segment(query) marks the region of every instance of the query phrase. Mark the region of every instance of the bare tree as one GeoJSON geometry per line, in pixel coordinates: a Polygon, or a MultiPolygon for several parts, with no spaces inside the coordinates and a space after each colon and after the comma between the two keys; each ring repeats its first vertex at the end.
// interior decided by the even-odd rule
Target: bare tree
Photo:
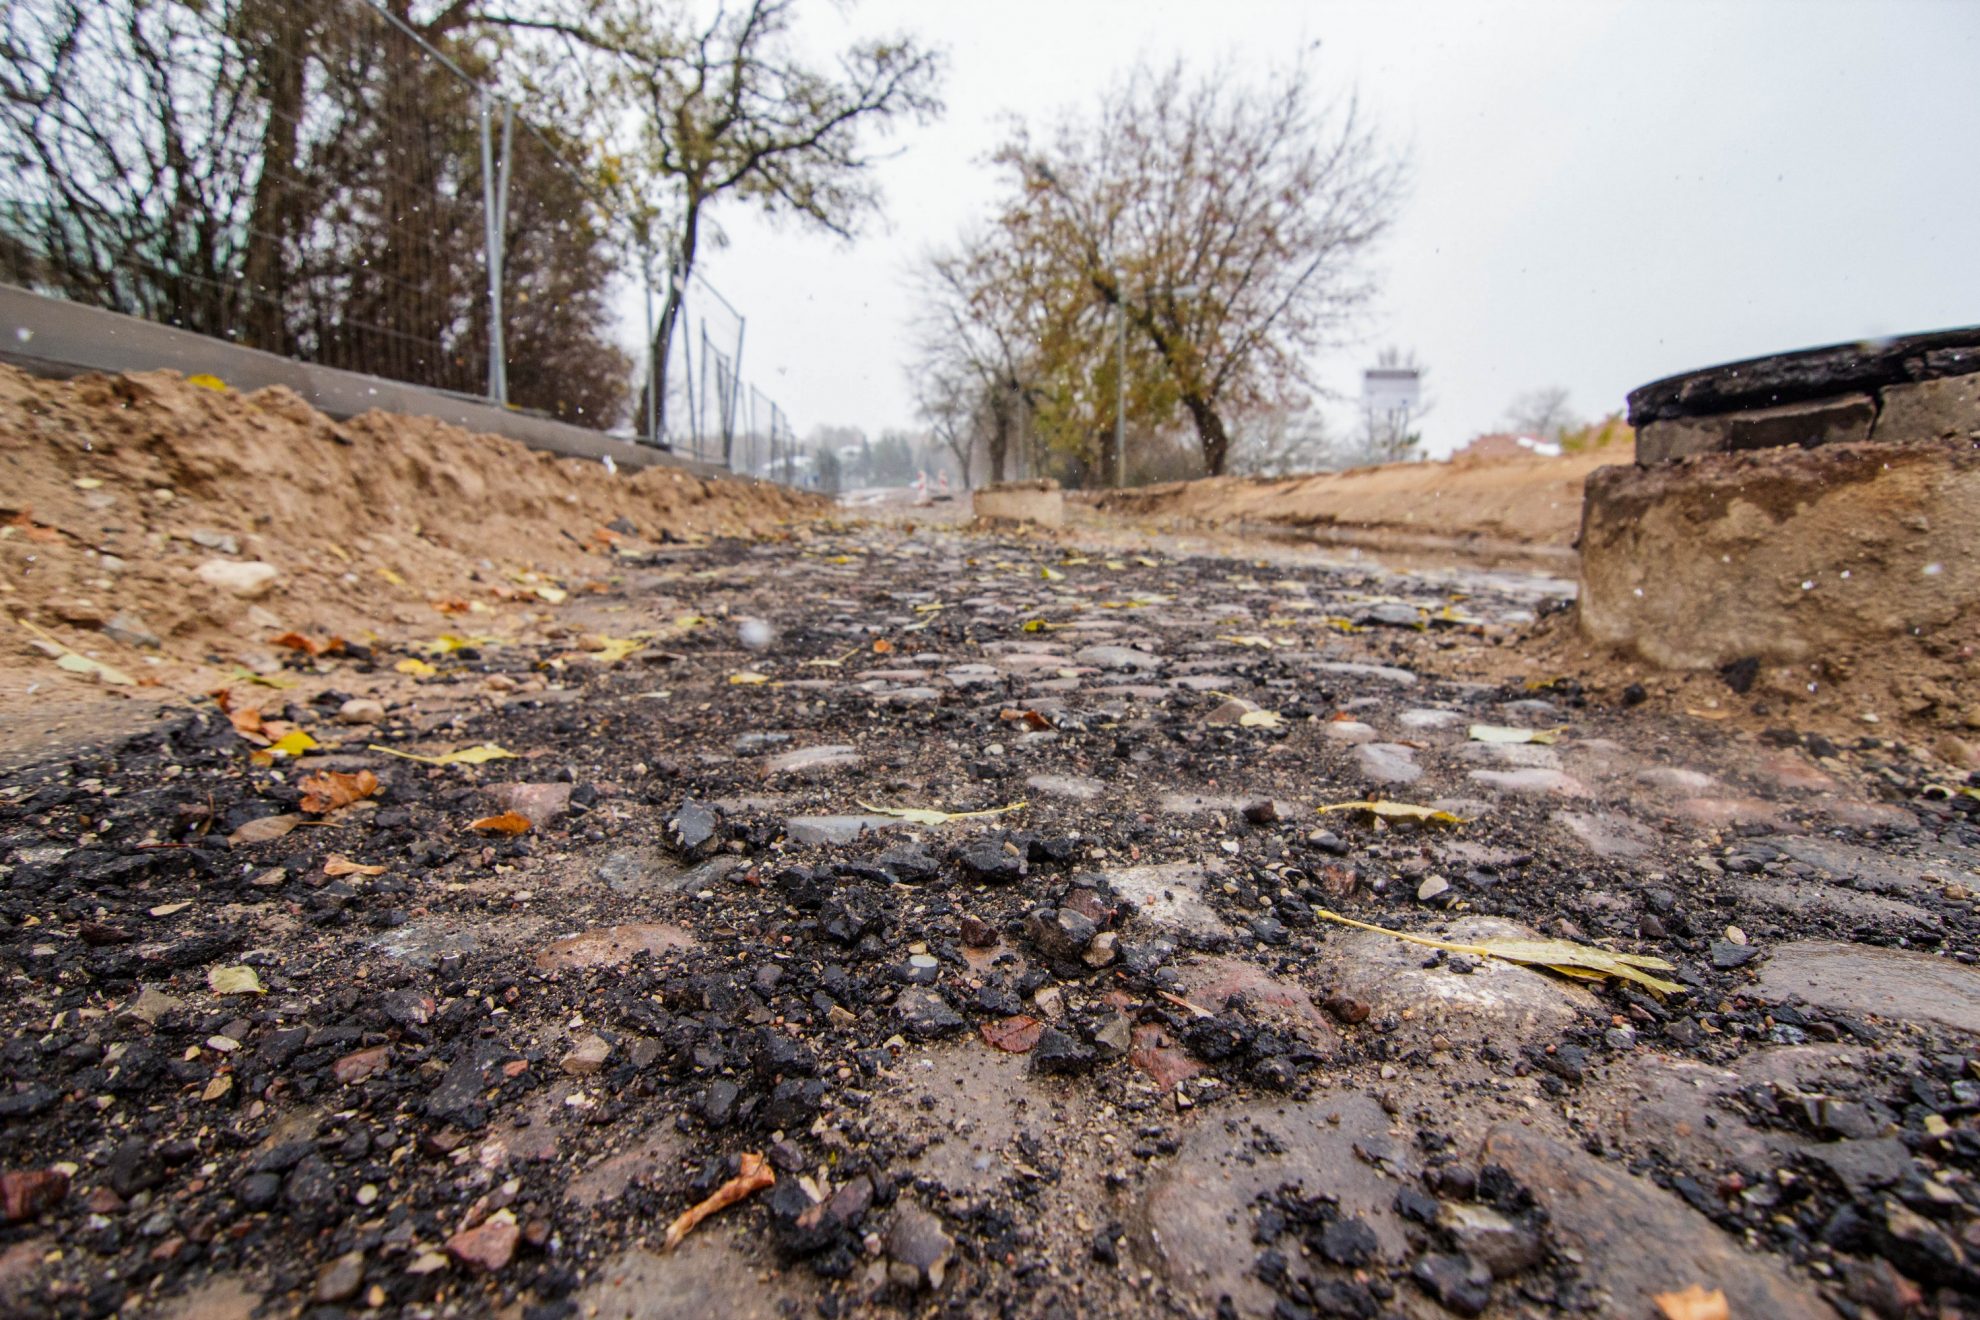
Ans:
{"type": "Polygon", "coordinates": [[[835,72],[814,67],[799,57],[788,40],[795,0],[750,0],[738,11],[720,7],[704,27],[664,21],[642,4],[603,38],[613,53],[607,96],[639,106],[635,135],[617,169],[647,244],[668,247],[669,286],[651,349],[659,406],[664,407],[666,366],[686,287],[700,252],[710,206],[730,197],[848,238],[878,206],[870,138],[905,119],[926,120],[938,113],[939,56],[906,37],[869,41],[840,53],[835,72]]]}
{"type": "Polygon", "coordinates": [[[972,488],[972,457],[982,433],[981,384],[964,364],[954,359],[932,358],[923,360],[912,372],[917,414],[929,426],[931,434],[954,457],[964,491],[972,488]]]}
{"type": "MultiPolygon", "coordinates": [[[[426,33],[446,58],[479,75],[510,36],[549,18],[487,14],[482,0],[453,0],[424,28],[395,0],[402,28],[364,4],[300,5],[260,0],[41,0],[6,7],[0,30],[0,274],[34,288],[328,365],[459,390],[482,389],[490,333],[474,86],[432,57],[407,30],[426,33]]],[[[592,426],[610,426],[624,410],[626,361],[608,342],[613,248],[585,179],[550,152],[581,156],[582,148],[554,124],[544,135],[517,133],[506,249],[508,346],[524,359],[512,377],[510,399],[592,426]]],[[[576,14],[604,0],[541,0],[576,14]]]]}
{"type": "Polygon", "coordinates": [[[1049,325],[1053,304],[1039,284],[1039,270],[994,229],[967,233],[954,250],[926,257],[917,274],[922,312],[917,329],[919,348],[911,372],[917,379],[938,378],[967,402],[970,421],[982,437],[987,454],[989,483],[1005,480],[1012,455],[1042,398],[1039,383],[1044,346],[1055,338],[1049,325]]]}
{"type": "Polygon", "coordinates": [[[1579,428],[1583,423],[1571,407],[1569,390],[1556,386],[1536,389],[1520,395],[1507,409],[1506,424],[1510,430],[1557,442],[1567,433],[1579,428]]]}
{"type": "MultiPolygon", "coordinates": [[[[1060,302],[1054,323],[1067,332],[1069,357],[1102,361],[1112,313],[1124,316],[1131,336],[1148,350],[1175,408],[1188,416],[1211,474],[1223,472],[1230,455],[1229,416],[1256,407],[1297,403],[1308,386],[1307,355],[1335,341],[1374,289],[1363,259],[1389,226],[1399,197],[1400,170],[1380,148],[1352,100],[1321,107],[1303,66],[1260,85],[1218,69],[1191,79],[1179,63],[1157,72],[1142,67],[1104,97],[1096,118],[1063,118],[1041,138],[1022,128],[998,153],[1010,186],[997,223],[1005,241],[1043,274],[1038,282],[1060,302]]],[[[1142,402],[1160,407],[1157,391],[1142,402]]]]}
{"type": "Polygon", "coordinates": [[[1330,430],[1323,415],[1312,409],[1266,409],[1250,415],[1235,430],[1228,469],[1238,475],[1278,477],[1333,469],[1345,465],[1349,448],[1330,430]]]}

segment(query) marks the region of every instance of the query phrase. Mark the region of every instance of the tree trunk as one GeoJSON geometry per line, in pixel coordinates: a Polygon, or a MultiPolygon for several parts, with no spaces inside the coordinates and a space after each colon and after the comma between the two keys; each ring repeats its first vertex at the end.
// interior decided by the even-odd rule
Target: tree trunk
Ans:
{"type": "Polygon", "coordinates": [[[1204,459],[1207,476],[1220,476],[1224,474],[1229,455],[1230,440],[1223,421],[1212,402],[1195,396],[1185,396],[1183,402],[1196,427],[1204,459]]]}
{"type": "MultiPolygon", "coordinates": [[[[698,239],[698,217],[700,198],[691,192],[685,213],[680,243],[670,278],[667,296],[649,349],[652,359],[647,389],[657,392],[653,404],[656,434],[650,439],[657,445],[664,445],[667,402],[666,386],[672,340],[680,315],[687,282],[691,275],[698,239]]],[[[643,417],[645,414],[645,399],[641,400],[643,417]]]]}
{"type": "Polygon", "coordinates": [[[990,403],[991,423],[988,440],[989,475],[987,484],[995,484],[1005,480],[1005,466],[1011,431],[1011,413],[1008,394],[1001,386],[993,390],[990,403]]]}
{"type": "Polygon", "coordinates": [[[244,344],[279,354],[286,349],[286,245],[295,223],[295,178],[306,64],[304,49],[311,37],[306,9],[271,3],[254,5],[247,19],[254,29],[254,71],[267,116],[261,139],[261,171],[256,183],[249,220],[243,294],[247,303],[242,322],[244,344]]]}

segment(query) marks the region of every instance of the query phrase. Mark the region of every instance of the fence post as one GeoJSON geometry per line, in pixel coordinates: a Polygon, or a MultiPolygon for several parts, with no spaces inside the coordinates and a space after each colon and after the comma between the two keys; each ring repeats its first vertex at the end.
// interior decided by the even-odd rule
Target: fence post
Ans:
{"type": "Polygon", "coordinates": [[[642,247],[642,283],[644,295],[646,364],[647,378],[645,389],[645,442],[657,447],[663,443],[657,425],[659,378],[657,367],[658,353],[655,338],[653,304],[653,263],[650,248],[642,247]]]}
{"type": "Polygon", "coordinates": [[[502,104],[503,121],[499,180],[494,168],[491,123],[493,112],[493,95],[484,87],[480,96],[480,144],[484,198],[485,250],[489,304],[489,363],[487,392],[493,403],[507,405],[503,301],[503,269],[507,210],[513,153],[514,106],[502,104]]]}

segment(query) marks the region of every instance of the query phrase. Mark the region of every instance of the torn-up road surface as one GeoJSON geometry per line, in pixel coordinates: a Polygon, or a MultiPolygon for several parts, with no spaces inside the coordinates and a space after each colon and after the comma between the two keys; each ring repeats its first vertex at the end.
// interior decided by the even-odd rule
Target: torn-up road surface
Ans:
{"type": "Polygon", "coordinates": [[[288,690],[244,681],[105,745],[34,764],[0,785],[1,1313],[832,1316],[871,1307],[991,1315],[1934,1315],[1966,1312],[1980,1278],[1974,795],[1893,743],[1675,717],[1520,671],[1506,639],[1546,606],[1547,584],[1504,574],[1455,582],[1311,565],[1141,556],[926,529],[859,528],[656,552],[565,612],[560,636],[459,638],[429,653],[291,654],[288,690]],[[1540,938],[1578,945],[1507,962],[1493,942],[1540,938]],[[667,1252],[668,1225],[713,1195],[720,1206],[667,1252]]]}

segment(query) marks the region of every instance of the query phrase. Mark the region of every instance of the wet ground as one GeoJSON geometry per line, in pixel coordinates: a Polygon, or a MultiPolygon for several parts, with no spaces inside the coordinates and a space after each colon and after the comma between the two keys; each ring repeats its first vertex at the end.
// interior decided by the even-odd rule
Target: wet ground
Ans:
{"type": "Polygon", "coordinates": [[[0,779],[1,1314],[831,1316],[870,1312],[1036,1315],[1658,1315],[1658,1295],[1722,1292],[1732,1317],[1965,1315],[1980,1284],[1976,797],[1900,745],[1783,727],[1756,736],[1521,671],[1516,640],[1563,584],[1517,573],[1397,575],[1288,557],[1180,557],[1115,536],[1095,549],[894,523],[659,551],[561,613],[568,634],[550,647],[478,639],[441,656],[372,651],[291,662],[292,689],[237,685],[228,703],[307,730],[321,747],[269,767],[213,701],[0,779]],[[1679,991],[1576,978],[1334,924],[1322,911],[1455,942],[1535,934],[1670,960],[1679,991]],[[777,1178],[664,1253],[667,1223],[737,1174],[745,1155],[764,1155],[777,1178]],[[1424,822],[1321,807],[1377,799],[1453,816],[1424,822]],[[514,755],[465,765],[416,761],[487,744],[514,755]]]}

